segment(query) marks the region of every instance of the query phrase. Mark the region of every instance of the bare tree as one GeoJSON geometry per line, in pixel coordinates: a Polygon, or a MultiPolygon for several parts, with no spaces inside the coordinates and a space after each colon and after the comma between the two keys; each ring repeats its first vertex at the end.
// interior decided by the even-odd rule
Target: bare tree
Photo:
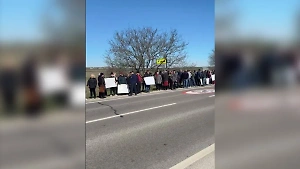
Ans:
{"type": "Polygon", "coordinates": [[[166,67],[173,67],[184,62],[187,58],[185,51],[185,49],[188,44],[181,39],[178,34],[176,30],[173,30],[168,33],[168,32],[159,33],[159,31],[150,27],[143,27],[145,28],[133,29],[129,29],[120,32],[116,32],[113,39],[109,41],[110,47],[105,57],[105,61],[107,65],[111,67],[126,68],[131,68],[139,71],[143,71],[146,69],[151,69],[160,67],[163,64],[157,65],[156,60],[160,58],[165,58],[167,61],[166,67]]]}
{"type": "Polygon", "coordinates": [[[208,61],[210,66],[215,66],[215,50],[212,50],[212,52],[209,56],[208,61]]]}

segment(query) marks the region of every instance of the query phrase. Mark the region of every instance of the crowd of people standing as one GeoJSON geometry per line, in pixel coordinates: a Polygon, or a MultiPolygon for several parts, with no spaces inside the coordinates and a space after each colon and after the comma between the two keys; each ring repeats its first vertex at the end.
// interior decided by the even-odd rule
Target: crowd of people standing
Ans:
{"type": "MultiPolygon", "coordinates": [[[[207,85],[207,77],[209,80],[209,84],[215,84],[215,81],[212,80],[212,75],[214,75],[216,71],[204,70],[186,70],[185,71],[181,70],[177,71],[175,70],[171,70],[157,71],[153,73],[148,70],[142,75],[139,71],[135,72],[131,71],[128,75],[121,73],[117,76],[115,72],[111,72],[110,76],[106,78],[115,78],[115,83],[119,85],[124,84],[128,85],[129,92],[129,96],[140,94],[141,92],[150,93],[150,85],[145,84],[144,78],[153,76],[155,81],[155,90],[174,90],[178,88],[186,88],[198,86],[203,86],[207,85]]],[[[96,91],[97,85],[99,88],[99,93],[98,98],[105,98],[108,94],[106,87],[104,73],[100,73],[97,80],[94,74],[91,75],[89,81],[88,79],[87,85],[90,90],[90,98],[96,98],[96,91]]],[[[109,88],[111,96],[116,96],[118,90],[116,86],[109,88]]]]}

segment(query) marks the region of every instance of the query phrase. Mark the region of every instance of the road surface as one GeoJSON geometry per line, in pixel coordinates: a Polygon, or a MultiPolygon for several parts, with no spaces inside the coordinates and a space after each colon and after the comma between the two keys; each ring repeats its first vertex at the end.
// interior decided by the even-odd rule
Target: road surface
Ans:
{"type": "Polygon", "coordinates": [[[115,97],[99,101],[87,101],[86,106],[86,169],[161,169],[170,168],[196,154],[214,143],[214,93],[199,93],[199,90],[210,89],[215,89],[211,86],[203,88],[191,88],[186,90],[168,91],[163,91],[135,96],[115,97]],[[193,92],[184,93],[188,91],[195,91],[193,92]]]}

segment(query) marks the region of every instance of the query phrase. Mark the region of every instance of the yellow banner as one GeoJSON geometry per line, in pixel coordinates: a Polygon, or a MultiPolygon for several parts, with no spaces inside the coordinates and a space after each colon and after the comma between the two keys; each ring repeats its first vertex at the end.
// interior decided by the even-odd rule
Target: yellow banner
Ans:
{"type": "Polygon", "coordinates": [[[162,58],[161,59],[157,59],[156,63],[159,65],[162,64],[166,64],[166,59],[162,58]]]}

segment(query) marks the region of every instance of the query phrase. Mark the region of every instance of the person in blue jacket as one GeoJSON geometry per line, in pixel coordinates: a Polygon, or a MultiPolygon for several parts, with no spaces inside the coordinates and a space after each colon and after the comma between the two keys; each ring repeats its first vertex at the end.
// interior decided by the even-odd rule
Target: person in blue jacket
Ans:
{"type": "Polygon", "coordinates": [[[130,91],[129,96],[133,96],[132,95],[134,91],[135,95],[137,95],[137,86],[138,78],[136,74],[135,75],[133,71],[131,71],[130,74],[131,74],[129,78],[129,83],[130,91]]]}

